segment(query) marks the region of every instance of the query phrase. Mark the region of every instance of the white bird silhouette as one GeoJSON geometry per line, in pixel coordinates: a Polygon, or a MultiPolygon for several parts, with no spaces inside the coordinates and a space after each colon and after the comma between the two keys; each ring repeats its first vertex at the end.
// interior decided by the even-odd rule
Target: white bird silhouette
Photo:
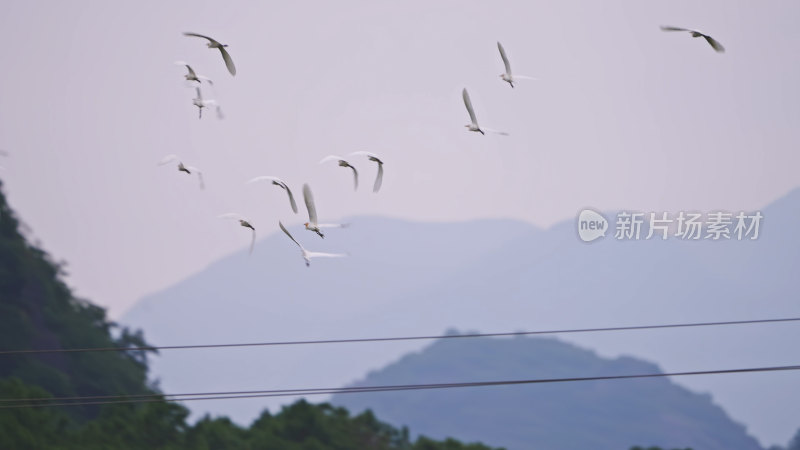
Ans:
{"type": "Polygon", "coordinates": [[[328,155],[320,161],[320,165],[321,164],[331,161],[338,161],[338,165],[341,167],[346,167],[352,169],[354,178],[354,190],[358,190],[358,173],[355,167],[353,166],[342,157],[335,155],[328,155]]]}
{"type": "Polygon", "coordinates": [[[308,252],[289,232],[282,224],[279,220],[279,226],[284,233],[300,248],[307,267],[310,266],[310,259],[317,257],[327,257],[331,258],[340,257],[344,257],[348,256],[347,254],[339,253],[308,252]]]}
{"type": "Polygon", "coordinates": [[[688,29],[677,27],[665,26],[661,26],[661,31],[681,31],[690,33],[692,37],[696,38],[699,37],[703,37],[714,50],[720,53],[726,52],[725,51],[724,47],[717,41],[710,36],[695,30],[688,29]]]}
{"type": "Polygon", "coordinates": [[[209,41],[207,44],[208,48],[218,48],[220,51],[227,68],[231,75],[236,76],[236,69],[232,60],[225,48],[229,45],[225,44],[222,44],[214,39],[210,38],[210,37],[199,34],[187,32],[182,33],[186,36],[190,36],[203,38],[209,41]]]}
{"type": "Polygon", "coordinates": [[[270,181],[274,185],[278,186],[282,188],[287,192],[289,199],[291,207],[294,213],[298,213],[298,209],[295,200],[291,191],[286,183],[282,180],[276,177],[270,176],[257,176],[248,181],[248,183],[252,183],[262,181],[270,181]]]}
{"type": "Polygon", "coordinates": [[[197,97],[193,100],[193,104],[198,107],[199,111],[199,118],[202,119],[202,109],[206,107],[215,106],[218,119],[224,119],[224,116],[220,107],[214,99],[204,100],[202,97],[201,91],[199,87],[196,87],[196,91],[197,97]]]}
{"type": "Polygon", "coordinates": [[[175,64],[177,65],[181,65],[186,67],[188,71],[184,76],[187,81],[196,81],[201,84],[203,80],[209,84],[213,86],[213,81],[209,78],[203,75],[198,75],[192,68],[189,64],[183,61],[176,61],[175,64]]]}
{"type": "Polygon", "coordinates": [[[378,168],[377,175],[375,180],[373,188],[373,192],[378,192],[381,188],[383,176],[383,161],[376,155],[372,153],[364,151],[357,151],[349,154],[348,156],[357,155],[362,156],[366,156],[369,160],[378,163],[378,168]]]}
{"type": "Polygon", "coordinates": [[[178,165],[177,167],[178,171],[186,173],[190,175],[193,173],[197,174],[199,181],[201,189],[204,189],[204,183],[202,171],[198,168],[193,166],[187,166],[182,163],[179,159],[177,155],[172,154],[164,157],[157,165],[162,166],[168,164],[175,161],[178,161],[178,165]]]}
{"type": "Polygon", "coordinates": [[[252,232],[251,243],[249,253],[251,255],[253,251],[254,245],[256,238],[256,231],[252,224],[250,223],[248,219],[240,214],[236,213],[227,213],[219,216],[217,218],[228,219],[233,219],[238,220],[240,225],[243,227],[249,228],[252,232]]]}
{"type": "Polygon", "coordinates": [[[499,75],[501,79],[509,83],[512,88],[514,88],[514,82],[518,79],[536,79],[528,76],[520,75],[512,75],[510,64],[502,44],[498,40],[497,45],[500,52],[505,68],[505,73],[499,75]]]}
{"type": "Polygon", "coordinates": [[[508,133],[487,128],[482,129],[478,124],[470,99],[469,95],[465,87],[462,91],[462,96],[466,107],[470,117],[471,123],[464,126],[470,131],[479,132],[483,135],[485,135],[484,130],[494,133],[502,135],[508,135],[508,133]]]}
{"type": "Polygon", "coordinates": [[[313,231],[316,233],[323,239],[324,235],[321,231],[322,228],[344,228],[348,226],[348,224],[318,224],[317,214],[312,193],[308,184],[306,183],[303,187],[303,192],[305,204],[309,215],[309,221],[303,224],[308,231],[313,231]]]}

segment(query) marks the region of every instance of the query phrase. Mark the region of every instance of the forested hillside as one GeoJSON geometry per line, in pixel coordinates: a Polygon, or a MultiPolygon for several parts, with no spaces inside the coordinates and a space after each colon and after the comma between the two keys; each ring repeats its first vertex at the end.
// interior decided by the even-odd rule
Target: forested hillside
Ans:
{"type": "MultiPolygon", "coordinates": [[[[435,441],[422,436],[411,442],[407,428],[399,429],[379,421],[370,411],[351,417],[347,410],[326,404],[314,405],[300,400],[273,416],[267,410],[248,428],[240,427],[226,418],[205,418],[192,425],[187,422],[188,410],[182,405],[165,401],[158,395],[152,403],[113,403],[104,405],[19,408],[20,403],[10,400],[48,397],[103,396],[158,394],[158,389],[147,382],[147,355],[139,350],[97,352],[0,354],[0,449],[53,449],[62,450],[123,449],[283,449],[346,450],[351,449],[490,450],[482,444],[463,444],[453,439],[435,441]]],[[[0,351],[28,349],[55,349],[101,347],[127,348],[146,345],[141,332],[128,330],[108,320],[104,309],[84,300],[75,298],[62,279],[64,265],[56,262],[45,252],[30,243],[20,230],[25,228],[8,206],[5,196],[0,191],[0,351]]]]}

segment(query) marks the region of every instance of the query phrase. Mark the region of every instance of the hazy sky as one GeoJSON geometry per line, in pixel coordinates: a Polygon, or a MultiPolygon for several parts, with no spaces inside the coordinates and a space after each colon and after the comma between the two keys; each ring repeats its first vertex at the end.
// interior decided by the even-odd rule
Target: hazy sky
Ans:
{"type": "MultiPolygon", "coordinates": [[[[10,153],[1,176],[11,203],[50,253],[69,262],[70,286],[118,316],[143,294],[165,287],[248,243],[247,231],[215,216],[233,210],[250,216],[262,236],[276,231],[277,219],[293,223],[305,221],[289,212],[284,194],[273,186],[244,184],[253,175],[268,174],[283,177],[299,195],[303,181],[313,186],[322,220],[373,214],[427,221],[457,221],[489,217],[516,218],[543,226],[574,217],[579,208],[665,210],[758,209],[798,185],[798,94],[800,35],[798,2],[572,1],[490,3],[477,1],[249,2],[203,2],[9,1],[0,20],[5,65],[0,70],[0,147],[10,153]],[[387,166],[381,194],[352,191],[349,171],[332,165],[317,165],[321,156],[366,149],[381,154],[387,166]],[[185,60],[218,83],[204,94],[221,102],[227,119],[219,121],[211,114],[199,121],[177,60],[185,60]],[[468,117],[459,94],[462,87],[469,88],[480,123],[512,133],[506,137],[466,132],[468,117]],[[196,180],[155,163],[171,152],[205,171],[207,190],[199,191],[196,180]],[[207,49],[203,40],[181,36],[183,30],[208,34],[227,44],[239,71],[235,78],[228,75],[218,51],[207,49]],[[718,55],[703,40],[658,30],[662,24],[699,28],[718,38],[729,51],[718,55]],[[515,72],[540,78],[511,88],[497,77],[504,70],[495,43],[503,42],[515,72]]],[[[373,164],[356,159],[368,188],[376,171],[373,164]]]]}

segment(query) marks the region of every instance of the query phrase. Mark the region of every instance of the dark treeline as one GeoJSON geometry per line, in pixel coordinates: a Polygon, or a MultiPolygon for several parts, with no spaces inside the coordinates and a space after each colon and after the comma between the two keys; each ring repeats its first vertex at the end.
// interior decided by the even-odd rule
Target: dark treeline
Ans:
{"type": "MultiPolygon", "coordinates": [[[[422,437],[412,441],[407,428],[398,429],[380,421],[369,411],[353,417],[344,409],[325,404],[315,405],[300,400],[273,416],[267,410],[246,429],[225,418],[204,418],[192,425],[186,421],[190,411],[180,404],[164,401],[86,406],[22,408],[0,408],[0,449],[82,449],[240,449],[333,450],[337,449],[492,450],[481,444],[463,444],[453,439],[438,441],[422,437]]],[[[74,296],[63,280],[65,264],[56,261],[22,235],[25,228],[8,205],[5,197],[0,191],[0,350],[93,347],[131,348],[147,345],[141,332],[129,330],[108,320],[104,309],[74,296]]],[[[148,361],[146,352],[132,351],[10,355],[0,355],[0,399],[117,395],[159,394],[158,388],[148,382],[148,361]]]]}

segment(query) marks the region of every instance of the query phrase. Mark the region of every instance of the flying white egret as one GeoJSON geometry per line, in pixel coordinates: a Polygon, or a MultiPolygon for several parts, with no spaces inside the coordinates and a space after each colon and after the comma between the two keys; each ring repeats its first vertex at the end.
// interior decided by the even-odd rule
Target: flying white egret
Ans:
{"type": "Polygon", "coordinates": [[[252,183],[262,181],[270,181],[272,184],[280,187],[286,191],[288,195],[291,207],[294,213],[298,213],[298,209],[295,200],[291,191],[286,183],[282,180],[276,177],[270,176],[257,176],[248,181],[248,183],[252,183]]]}
{"type": "Polygon", "coordinates": [[[377,175],[375,180],[373,188],[373,192],[377,193],[380,189],[382,184],[383,174],[383,161],[376,155],[372,153],[364,151],[357,151],[349,154],[348,156],[357,155],[362,156],[366,156],[369,160],[378,163],[378,168],[377,175]]]}
{"type": "Polygon", "coordinates": [[[205,101],[202,97],[201,91],[199,87],[196,87],[197,98],[193,99],[193,104],[198,107],[199,111],[199,118],[202,119],[202,109],[206,107],[215,106],[218,119],[224,119],[224,116],[220,107],[215,100],[210,99],[205,101]]]}
{"type": "Polygon", "coordinates": [[[725,52],[724,47],[717,41],[710,36],[695,30],[688,29],[677,27],[665,26],[661,26],[661,31],[681,31],[690,33],[692,37],[696,38],[699,37],[703,37],[713,49],[717,52],[721,53],[725,52]]]}
{"type": "Polygon", "coordinates": [[[256,238],[256,231],[248,219],[240,214],[236,213],[227,213],[219,216],[217,218],[228,219],[234,219],[239,221],[239,224],[243,227],[251,229],[252,233],[251,243],[249,253],[251,255],[253,251],[254,245],[256,238]]]}
{"type": "Polygon", "coordinates": [[[330,257],[328,258],[344,257],[348,256],[347,254],[337,253],[308,252],[289,232],[282,224],[279,220],[279,226],[284,233],[300,248],[307,267],[310,266],[310,259],[317,257],[330,257]]]}
{"type": "Polygon", "coordinates": [[[229,45],[225,44],[222,44],[214,39],[204,35],[193,33],[187,32],[182,33],[186,36],[190,36],[203,38],[209,41],[207,44],[208,48],[218,48],[220,51],[227,68],[231,75],[236,76],[236,69],[232,60],[225,48],[229,45]]]}
{"type": "Polygon", "coordinates": [[[203,75],[198,75],[192,68],[189,64],[183,61],[176,61],[175,64],[177,65],[181,65],[186,67],[188,71],[184,76],[187,81],[196,81],[201,84],[203,80],[209,84],[213,86],[213,81],[209,78],[203,75]]]}
{"type": "Polygon", "coordinates": [[[508,133],[487,128],[482,129],[478,124],[470,99],[469,95],[465,87],[462,91],[462,96],[466,107],[470,117],[471,123],[464,126],[470,131],[479,132],[483,135],[485,135],[484,130],[494,133],[502,135],[508,135],[508,133]]]}
{"type": "Polygon", "coordinates": [[[508,82],[513,89],[514,87],[514,82],[518,79],[536,79],[528,76],[520,75],[512,75],[510,64],[503,46],[498,40],[497,46],[501,55],[505,68],[505,73],[499,75],[502,80],[508,82]]]}
{"type": "Polygon", "coordinates": [[[309,215],[309,221],[304,224],[305,228],[310,231],[313,231],[318,234],[323,239],[324,235],[321,231],[322,228],[344,228],[348,226],[348,224],[318,224],[317,214],[312,193],[308,184],[306,183],[303,187],[303,192],[305,204],[309,215]]]}
{"type": "Polygon", "coordinates": [[[346,167],[352,169],[354,178],[354,190],[358,190],[358,173],[355,167],[353,166],[342,157],[335,155],[328,155],[320,161],[320,165],[321,164],[331,161],[338,161],[338,165],[341,167],[346,167]]]}
{"type": "Polygon", "coordinates": [[[204,189],[204,183],[202,171],[198,168],[193,166],[187,166],[182,163],[179,159],[177,155],[172,154],[164,157],[157,165],[162,166],[168,164],[175,161],[178,161],[178,165],[177,167],[178,171],[186,173],[190,175],[193,173],[197,174],[199,181],[201,189],[204,189]]]}

